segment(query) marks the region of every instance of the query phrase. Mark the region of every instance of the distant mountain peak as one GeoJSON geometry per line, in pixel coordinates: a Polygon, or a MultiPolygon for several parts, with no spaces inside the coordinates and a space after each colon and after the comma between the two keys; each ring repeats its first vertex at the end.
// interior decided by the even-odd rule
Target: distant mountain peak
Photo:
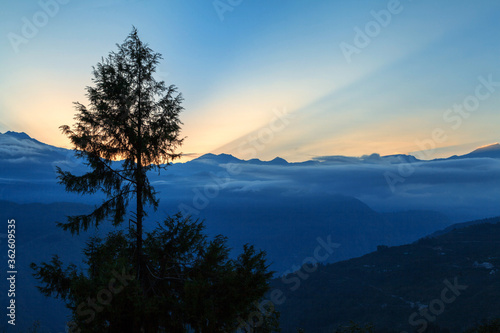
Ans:
{"type": "Polygon", "coordinates": [[[288,162],[284,159],[280,157],[275,157],[274,159],[269,162],[269,163],[279,165],[277,164],[281,165],[288,164],[288,162]]]}
{"type": "Polygon", "coordinates": [[[478,148],[471,152],[467,154],[459,156],[453,156],[449,158],[451,159],[474,158],[500,158],[500,144],[498,143],[494,143],[492,144],[486,145],[478,148]]]}
{"type": "Polygon", "coordinates": [[[39,154],[41,150],[48,151],[65,151],[68,149],[61,148],[44,143],[37,140],[28,135],[27,133],[23,132],[8,131],[4,133],[0,133],[0,144],[4,147],[11,147],[7,149],[12,153],[14,152],[13,147],[18,147],[15,153],[17,155],[21,154],[26,157],[31,154],[36,150],[37,150],[39,154]],[[25,150],[23,149],[30,146],[30,151],[25,150]],[[25,148],[18,148],[23,147],[25,148]]]}
{"type": "Polygon", "coordinates": [[[219,164],[232,163],[243,163],[263,165],[286,165],[289,163],[284,159],[276,156],[273,160],[269,161],[263,161],[259,159],[242,160],[230,154],[223,153],[219,154],[207,153],[193,160],[194,161],[212,161],[219,164]]]}
{"type": "Polygon", "coordinates": [[[218,155],[211,153],[207,153],[193,160],[194,161],[203,161],[210,160],[214,161],[218,163],[233,163],[242,162],[239,159],[229,154],[218,154],[218,155]]]}
{"type": "Polygon", "coordinates": [[[32,139],[29,135],[24,132],[20,132],[8,131],[5,133],[1,135],[6,135],[17,139],[20,140],[24,140],[29,139],[27,140],[32,140],[32,139]]]}
{"type": "Polygon", "coordinates": [[[500,150],[500,144],[498,143],[492,143],[494,144],[490,144],[483,146],[479,147],[473,151],[472,150],[471,154],[488,152],[500,150]]]}

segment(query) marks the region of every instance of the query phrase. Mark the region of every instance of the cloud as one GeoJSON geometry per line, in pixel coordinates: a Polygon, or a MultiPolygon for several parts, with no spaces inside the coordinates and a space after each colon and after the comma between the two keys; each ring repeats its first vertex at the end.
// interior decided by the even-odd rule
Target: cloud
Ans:
{"type": "Polygon", "coordinates": [[[14,156],[19,156],[32,155],[30,156],[37,155],[41,155],[41,153],[35,149],[31,147],[21,146],[3,146],[1,147],[0,148],[0,156],[7,156],[5,155],[14,156]]]}
{"type": "Polygon", "coordinates": [[[181,153],[182,157],[187,158],[196,158],[201,156],[203,154],[197,153],[181,153]]]}
{"type": "Polygon", "coordinates": [[[287,180],[235,180],[237,181],[232,181],[226,184],[225,188],[231,191],[238,192],[256,192],[279,188],[284,188],[291,183],[287,180]]]}
{"type": "Polygon", "coordinates": [[[42,155],[48,151],[52,151],[54,148],[44,145],[33,140],[19,140],[12,136],[4,134],[0,136],[0,156],[10,155],[11,156],[25,156],[42,155]]]}
{"type": "MultiPolygon", "coordinates": [[[[185,200],[192,201],[197,193],[209,193],[210,203],[221,202],[228,205],[234,205],[235,200],[243,205],[265,199],[277,202],[289,195],[308,197],[337,195],[338,194],[355,197],[377,211],[397,211],[413,209],[435,210],[446,214],[456,221],[463,221],[491,216],[500,215],[500,170],[500,159],[490,158],[470,158],[424,161],[419,161],[407,155],[382,156],[374,154],[358,157],[330,156],[319,156],[306,163],[292,163],[281,165],[270,163],[254,163],[239,161],[229,155],[218,156],[211,155],[199,160],[171,165],[159,175],[155,173],[150,173],[150,180],[162,199],[171,202],[185,200]]],[[[45,150],[38,142],[18,142],[0,145],[0,153],[4,178],[17,179],[33,168],[32,164],[38,161],[38,167],[26,177],[33,181],[49,179],[53,184],[52,190],[64,192],[63,188],[57,185],[53,165],[63,166],[65,170],[81,173],[84,166],[76,160],[70,151],[57,151],[45,150]],[[49,161],[44,169],[44,161],[49,161]]],[[[29,196],[43,198],[43,193],[33,193],[29,196]]]]}
{"type": "MultiPolygon", "coordinates": [[[[426,209],[440,211],[457,221],[500,215],[500,186],[494,186],[500,183],[500,159],[486,158],[475,158],[397,163],[396,159],[386,159],[375,155],[358,158],[316,158],[317,163],[309,164],[290,164],[283,166],[243,163],[237,165],[239,172],[220,178],[223,183],[219,188],[220,192],[215,200],[232,200],[236,195],[245,193],[260,196],[274,196],[275,201],[291,193],[304,196],[341,194],[356,197],[378,211],[396,211],[414,209],[426,209]],[[388,180],[388,175],[396,176],[397,181],[392,186],[388,180]]],[[[168,176],[171,181],[168,185],[180,189],[185,188],[190,189],[211,186],[217,183],[208,173],[202,174],[196,168],[190,171],[195,177],[191,177],[179,169],[168,176]]],[[[222,170],[227,169],[228,164],[218,164],[222,170]]],[[[208,166],[199,164],[200,168],[208,166]]],[[[158,190],[163,186],[159,183],[158,190]]]]}
{"type": "MultiPolygon", "coordinates": [[[[23,156],[23,157],[8,159],[5,160],[5,162],[10,163],[16,164],[27,163],[37,163],[40,161],[36,159],[37,158],[23,156]]],[[[1,153],[1,148],[0,151],[1,153]]]]}

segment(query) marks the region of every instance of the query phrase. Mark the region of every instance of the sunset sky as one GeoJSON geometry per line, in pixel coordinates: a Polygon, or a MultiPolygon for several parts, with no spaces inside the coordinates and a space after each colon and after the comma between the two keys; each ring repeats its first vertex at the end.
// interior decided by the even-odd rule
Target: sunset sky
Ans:
{"type": "Polygon", "coordinates": [[[500,1],[433,1],[429,0],[373,1],[277,1],[233,0],[201,1],[169,0],[27,0],[4,2],[0,16],[0,131],[22,131],[45,143],[70,148],[69,142],[57,129],[60,125],[73,123],[73,102],[78,101],[86,104],[85,87],[91,83],[91,69],[136,27],[142,40],[164,57],[158,69],[157,78],[176,85],[184,97],[183,135],[187,136],[182,151],[192,157],[207,153],[229,153],[243,159],[258,158],[267,160],[279,156],[291,161],[301,161],[324,155],[348,155],[412,153],[433,148],[437,149],[420,153],[422,157],[432,158],[465,153],[479,146],[500,141],[500,1]]]}

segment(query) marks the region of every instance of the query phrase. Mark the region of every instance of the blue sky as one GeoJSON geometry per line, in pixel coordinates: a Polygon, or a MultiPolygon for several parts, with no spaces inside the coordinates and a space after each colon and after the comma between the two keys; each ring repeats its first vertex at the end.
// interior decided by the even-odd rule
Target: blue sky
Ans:
{"type": "Polygon", "coordinates": [[[86,102],[84,88],[91,83],[91,67],[123,41],[134,25],[138,28],[141,38],[165,58],[158,69],[158,78],[177,86],[184,96],[183,133],[187,138],[182,151],[193,156],[210,152],[230,153],[242,158],[271,159],[278,155],[292,161],[301,161],[320,155],[347,155],[413,153],[431,148],[423,157],[431,158],[467,152],[478,146],[499,141],[500,113],[500,34],[500,4],[496,1],[365,1],[339,2],[222,0],[218,1],[128,0],[87,1],[69,0],[29,1],[4,3],[0,17],[0,131],[24,131],[39,140],[56,146],[69,147],[69,142],[59,132],[58,125],[73,123],[73,101],[86,102]],[[25,26],[34,24],[35,32],[25,26]]]}

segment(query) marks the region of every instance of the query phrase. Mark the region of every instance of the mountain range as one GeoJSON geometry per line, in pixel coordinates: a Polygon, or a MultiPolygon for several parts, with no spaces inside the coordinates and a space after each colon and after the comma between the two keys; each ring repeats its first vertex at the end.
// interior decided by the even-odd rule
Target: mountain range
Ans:
{"type": "MultiPolygon", "coordinates": [[[[500,181],[500,144],[492,144],[465,155],[430,161],[422,161],[410,155],[381,156],[376,154],[360,157],[324,156],[300,163],[289,163],[280,157],[270,161],[250,160],[246,161],[227,154],[206,154],[186,163],[175,163],[160,174],[152,172],[148,175],[160,198],[159,211],[149,213],[150,227],[167,215],[179,211],[194,218],[206,219],[207,229],[211,235],[222,234],[228,236],[234,248],[248,242],[265,249],[274,263],[272,268],[281,273],[300,263],[319,237],[329,235],[342,247],[330,258],[331,262],[355,257],[376,249],[377,245],[398,245],[410,242],[454,223],[500,215],[500,181]]],[[[8,132],[0,135],[0,199],[20,204],[39,203],[48,204],[62,202],[94,205],[104,198],[98,195],[87,197],[66,192],[57,180],[56,166],[77,174],[83,174],[87,169],[83,161],[76,159],[73,151],[48,145],[33,139],[25,133],[8,132]]]]}
{"type": "MultiPolygon", "coordinates": [[[[227,154],[207,154],[185,163],[175,163],[160,175],[152,172],[149,176],[156,189],[160,192],[164,209],[179,210],[179,205],[202,217],[214,202],[249,193],[256,194],[273,193],[277,200],[293,195],[306,197],[310,194],[341,195],[355,197],[376,211],[387,212],[410,210],[431,210],[446,214],[454,223],[500,215],[500,186],[495,186],[500,180],[500,145],[496,143],[473,151],[465,155],[427,161],[420,160],[410,155],[396,155],[382,156],[375,154],[359,157],[333,156],[321,156],[301,163],[289,163],[281,158],[265,161],[254,159],[246,161],[227,154]],[[210,198],[202,192],[212,189],[217,192],[216,197],[210,198]],[[195,195],[200,190],[203,195],[195,195]],[[211,203],[205,204],[206,198],[211,203]]],[[[66,192],[57,182],[56,166],[74,173],[83,173],[86,169],[81,160],[75,158],[73,151],[44,144],[23,133],[9,132],[0,135],[0,199],[22,203],[39,202],[48,203],[62,201],[79,202],[83,199],[78,195],[66,192]]],[[[84,199],[95,204],[95,197],[84,199]]]]}
{"type": "MultiPolygon", "coordinates": [[[[298,271],[319,245],[328,244],[335,250],[319,263],[323,265],[362,256],[383,247],[407,244],[439,231],[449,233],[451,224],[500,215],[500,182],[500,145],[494,144],[476,150],[466,155],[428,161],[423,161],[409,155],[382,156],[375,154],[359,157],[323,156],[299,163],[289,163],[280,157],[270,161],[252,160],[241,160],[229,154],[206,154],[186,163],[174,163],[160,174],[152,172],[148,175],[160,198],[160,206],[157,212],[149,211],[146,228],[152,228],[156,222],[177,211],[205,220],[209,236],[223,234],[229,238],[229,245],[238,253],[246,242],[266,251],[271,267],[278,277],[298,271]]],[[[19,244],[23,247],[24,258],[21,262],[25,276],[26,294],[20,296],[28,304],[40,304],[36,312],[25,310],[30,320],[38,316],[52,318],[39,298],[31,303],[36,283],[29,275],[28,265],[32,261],[50,260],[51,254],[63,251],[68,262],[81,263],[81,249],[87,236],[75,238],[56,228],[54,222],[64,220],[66,215],[89,210],[101,200],[102,196],[84,197],[68,192],[57,182],[56,166],[80,175],[88,168],[69,150],[48,145],[31,138],[25,133],[8,132],[0,135],[0,214],[2,219],[16,218],[21,226],[19,244]]],[[[104,225],[102,231],[108,230],[109,226],[104,225]]]]}

